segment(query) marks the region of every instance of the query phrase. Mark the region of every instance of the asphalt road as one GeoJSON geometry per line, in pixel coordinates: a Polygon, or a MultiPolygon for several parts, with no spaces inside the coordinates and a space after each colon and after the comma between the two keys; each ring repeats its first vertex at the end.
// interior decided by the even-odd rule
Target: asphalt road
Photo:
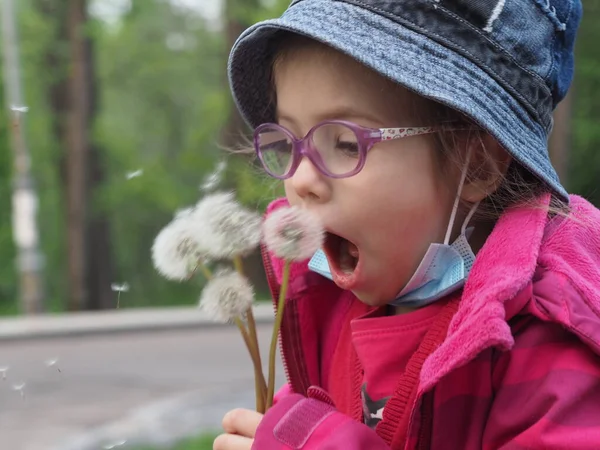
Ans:
{"type": "MultiPolygon", "coordinates": [[[[250,360],[236,327],[210,327],[192,331],[182,330],[129,333],[24,341],[0,342],[0,450],[69,450],[102,449],[112,441],[129,440],[121,449],[129,448],[132,443],[142,440],[169,442],[178,435],[190,434],[190,430],[214,429],[220,422],[223,413],[234,406],[253,407],[253,374],[250,360]],[[1,379],[3,366],[9,366],[5,380],[1,379]],[[17,390],[23,382],[25,388],[17,390]]],[[[271,325],[259,325],[263,362],[267,359],[271,325]]],[[[283,371],[278,361],[278,386],[284,381],[283,371]]]]}

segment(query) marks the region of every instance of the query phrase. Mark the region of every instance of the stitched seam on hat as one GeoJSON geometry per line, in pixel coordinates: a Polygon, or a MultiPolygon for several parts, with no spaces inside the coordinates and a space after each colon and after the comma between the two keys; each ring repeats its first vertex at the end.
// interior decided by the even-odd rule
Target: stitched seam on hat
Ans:
{"type": "MultiPolygon", "coordinates": [[[[460,45],[454,42],[449,41],[455,46],[466,53],[490,72],[495,73],[495,76],[502,80],[505,85],[511,86],[514,95],[530,108],[532,113],[542,124],[546,129],[548,126],[548,120],[543,120],[540,113],[533,103],[525,98],[504,78],[498,74],[482,60],[460,45]]],[[[504,54],[519,68],[541,82],[540,86],[545,92],[550,100],[552,99],[552,94],[542,77],[526,68],[522,67],[505,49],[494,42],[489,40],[487,41],[504,54]]],[[[438,6],[438,8],[464,25],[468,26],[482,37],[487,40],[487,37],[481,34],[478,29],[468,22],[442,6],[438,6]]],[[[364,4],[361,0],[352,0],[354,3],[359,4],[366,9],[376,11],[389,20],[396,21],[390,18],[387,12],[377,7],[364,4]]],[[[446,38],[435,33],[425,30],[408,20],[415,28],[424,31],[426,36],[431,34],[444,42],[446,38]]],[[[552,107],[548,111],[548,117],[551,117],[552,107]]],[[[334,0],[345,2],[347,0],[334,0]]],[[[405,18],[400,19],[407,21],[405,18]]]]}

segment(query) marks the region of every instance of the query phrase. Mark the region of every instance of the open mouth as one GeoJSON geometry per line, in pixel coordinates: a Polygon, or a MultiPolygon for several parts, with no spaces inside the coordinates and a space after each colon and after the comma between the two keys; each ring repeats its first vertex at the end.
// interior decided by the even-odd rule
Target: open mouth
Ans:
{"type": "Polygon", "coordinates": [[[332,233],[328,232],[325,236],[325,242],[323,249],[327,257],[332,274],[338,278],[354,274],[358,265],[359,259],[359,254],[358,247],[347,239],[332,233]]]}

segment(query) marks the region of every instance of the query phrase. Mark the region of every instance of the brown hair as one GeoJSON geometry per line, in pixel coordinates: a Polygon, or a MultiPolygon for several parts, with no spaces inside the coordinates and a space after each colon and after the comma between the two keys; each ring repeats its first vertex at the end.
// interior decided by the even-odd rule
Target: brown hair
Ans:
{"type": "MultiPolygon", "coordinates": [[[[438,102],[420,96],[415,93],[410,106],[420,123],[442,127],[442,131],[431,135],[438,151],[440,166],[443,170],[449,168],[448,164],[456,164],[462,167],[465,162],[458,142],[467,142],[472,139],[479,140],[482,154],[478,155],[481,160],[493,158],[486,149],[483,137],[489,133],[459,111],[438,102]]],[[[550,192],[550,188],[514,159],[504,174],[498,188],[482,201],[475,216],[475,220],[496,221],[507,208],[514,206],[540,207],[539,196],[550,192]]],[[[272,78],[277,66],[294,56],[301,50],[312,48],[326,56],[340,53],[325,44],[301,35],[283,31],[275,34],[270,47],[272,54],[272,78]]],[[[570,214],[569,205],[552,195],[549,214],[565,216],[570,214]]],[[[466,175],[471,181],[491,175],[478,167],[466,175]]],[[[400,86],[373,71],[373,75],[388,83],[391,90],[400,86]]],[[[275,105],[276,99],[274,79],[272,79],[271,100],[275,105]]]]}

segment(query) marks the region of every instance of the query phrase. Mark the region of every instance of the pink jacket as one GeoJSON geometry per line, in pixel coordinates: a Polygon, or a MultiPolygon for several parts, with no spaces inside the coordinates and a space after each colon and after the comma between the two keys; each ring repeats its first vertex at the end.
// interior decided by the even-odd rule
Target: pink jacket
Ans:
{"type": "MultiPolygon", "coordinates": [[[[307,270],[306,263],[293,265],[281,336],[281,345],[288,382],[258,428],[253,449],[353,450],[416,449],[446,450],[451,449],[600,449],[600,211],[581,198],[574,195],[571,199],[573,218],[556,217],[549,220],[546,208],[550,199],[544,196],[538,209],[513,209],[505,213],[481,250],[461,296],[457,298],[440,341],[415,373],[416,395],[409,399],[403,434],[394,428],[400,422],[394,407],[386,407],[382,421],[375,431],[361,423],[360,411],[336,409],[327,393],[331,362],[341,330],[357,300],[351,293],[342,291],[331,282],[307,270]]],[[[274,296],[278,295],[282,261],[265,255],[267,274],[274,296]]],[[[271,205],[268,212],[284,204],[282,198],[271,205]]]]}

